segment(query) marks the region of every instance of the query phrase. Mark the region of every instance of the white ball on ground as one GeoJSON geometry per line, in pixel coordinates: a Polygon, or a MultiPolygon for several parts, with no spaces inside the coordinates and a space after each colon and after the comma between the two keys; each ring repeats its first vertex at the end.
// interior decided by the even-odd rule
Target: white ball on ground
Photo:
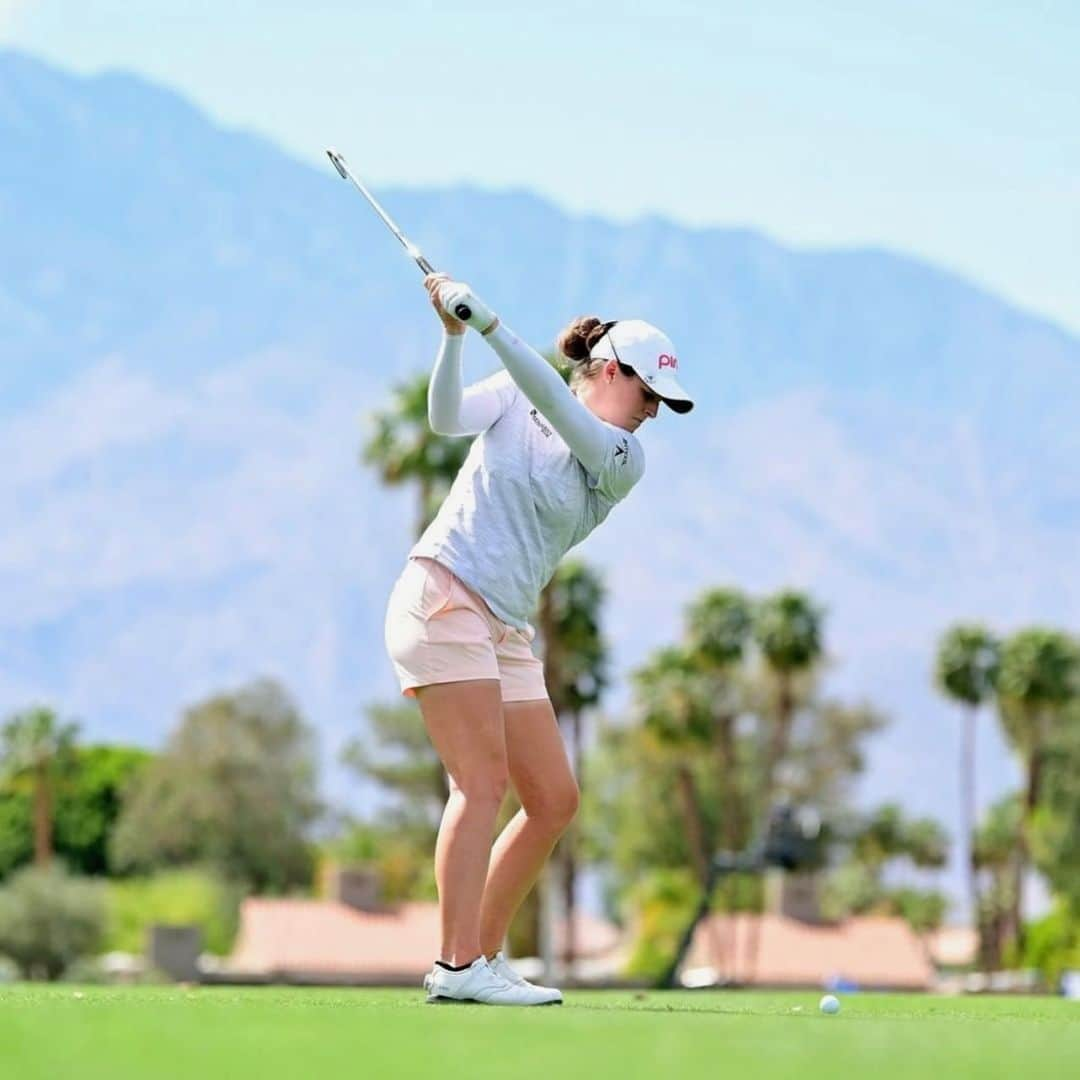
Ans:
{"type": "Polygon", "coordinates": [[[819,1008],[822,1013],[828,1015],[834,1015],[840,1011],[840,1002],[838,998],[831,994],[826,994],[821,999],[819,1003],[819,1008]]]}

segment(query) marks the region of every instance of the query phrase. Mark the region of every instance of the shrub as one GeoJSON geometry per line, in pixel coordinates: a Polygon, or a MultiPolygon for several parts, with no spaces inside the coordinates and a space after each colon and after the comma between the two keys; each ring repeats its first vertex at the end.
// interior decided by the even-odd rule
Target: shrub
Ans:
{"type": "Polygon", "coordinates": [[[93,882],[72,876],[57,863],[47,868],[27,868],[13,875],[0,891],[0,951],[15,963],[25,978],[57,980],[74,961],[98,951],[103,939],[106,920],[106,910],[101,886],[93,882]]]}
{"type": "Polygon", "coordinates": [[[1023,961],[1023,966],[1037,969],[1050,987],[1057,987],[1064,971],[1080,969],[1080,919],[1065,905],[1059,901],[1050,913],[1039,920],[1028,924],[1026,928],[1023,961]]]}
{"type": "Polygon", "coordinates": [[[631,904],[636,913],[634,943],[625,974],[631,977],[655,979],[666,969],[674,954],[682,933],[692,917],[701,890],[688,871],[668,870],[656,870],[644,877],[633,890],[631,904]]]}

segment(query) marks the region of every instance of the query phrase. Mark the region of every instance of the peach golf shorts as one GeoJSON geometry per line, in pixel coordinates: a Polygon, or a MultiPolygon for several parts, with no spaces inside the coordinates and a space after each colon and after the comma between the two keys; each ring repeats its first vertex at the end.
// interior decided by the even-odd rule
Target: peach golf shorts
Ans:
{"type": "Polygon", "coordinates": [[[547,697],[542,664],[529,647],[536,633],[530,628],[526,633],[506,624],[493,613],[483,599],[441,563],[427,557],[411,557],[392,590],[386,614],[385,641],[404,695],[414,697],[417,686],[481,679],[498,679],[503,702],[543,699],[547,697]]]}

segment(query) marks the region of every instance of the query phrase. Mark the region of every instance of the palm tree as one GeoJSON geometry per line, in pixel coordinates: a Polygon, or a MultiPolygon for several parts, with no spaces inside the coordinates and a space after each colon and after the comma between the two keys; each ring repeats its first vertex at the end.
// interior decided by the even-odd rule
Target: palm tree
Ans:
{"type": "Polygon", "coordinates": [[[980,888],[979,935],[979,961],[984,970],[996,970],[1002,966],[1009,914],[1015,908],[1014,895],[1015,882],[1010,871],[1014,865],[1022,826],[1022,804],[1018,795],[1013,794],[1002,799],[987,810],[973,837],[973,857],[977,871],[985,876],[980,888]]]}
{"type": "Polygon", "coordinates": [[[765,753],[764,790],[773,793],[777,786],[777,770],[788,750],[797,707],[797,685],[799,677],[811,671],[822,657],[823,611],[806,595],[797,591],[785,590],[757,604],[753,621],[753,635],[775,687],[774,721],[768,747],[765,753]]]}
{"type": "MultiPolygon", "coordinates": [[[[599,619],[605,592],[600,576],[581,561],[569,560],[560,565],[541,598],[539,621],[544,648],[545,683],[556,715],[569,729],[572,765],[580,790],[584,790],[583,761],[583,719],[585,710],[597,705],[608,683],[608,650],[600,630],[599,619]]],[[[576,958],[575,924],[578,834],[576,824],[567,830],[559,844],[566,927],[562,962],[569,968],[576,958]]]]}
{"type": "MultiPolygon", "coordinates": [[[[743,704],[738,670],[749,642],[752,621],[750,601],[735,589],[715,588],[703,593],[689,608],[686,615],[688,645],[705,675],[712,716],[712,739],[717,759],[721,796],[722,822],[725,846],[729,852],[736,852],[746,845],[750,815],[745,809],[739,768],[736,725],[743,704]]],[[[727,967],[733,962],[736,879],[729,875],[725,880],[725,908],[733,915],[722,945],[715,938],[717,964],[727,967]]]]}
{"type": "Polygon", "coordinates": [[[390,486],[417,483],[419,496],[416,536],[420,536],[435,515],[469,451],[470,441],[463,438],[438,435],[431,430],[427,419],[428,374],[419,374],[393,388],[390,407],[373,414],[374,431],[363,450],[363,461],[377,468],[383,482],[390,486]]]}
{"type": "Polygon", "coordinates": [[[1022,820],[1014,862],[1015,878],[1011,932],[1019,948],[1023,941],[1023,880],[1029,864],[1032,820],[1039,802],[1044,758],[1048,744],[1069,702],[1077,696],[1080,677],[1080,647],[1068,635],[1054,630],[1031,628],[1016,633],[1002,643],[997,684],[999,706],[1005,732],[1024,760],[1026,776],[1022,808],[1022,820]]]}
{"type": "Polygon", "coordinates": [[[942,693],[954,701],[966,706],[960,766],[963,832],[967,846],[967,863],[972,920],[977,920],[980,910],[974,834],[977,808],[976,791],[976,720],[979,709],[992,697],[999,661],[999,646],[993,635],[985,628],[976,624],[957,624],[949,629],[940,641],[935,664],[935,681],[942,693]]]}
{"type": "Polygon", "coordinates": [[[690,856],[699,883],[703,886],[708,882],[713,849],[692,765],[711,745],[712,719],[708,695],[708,682],[692,652],[684,646],[670,646],[656,651],[649,660],[632,675],[637,705],[645,728],[657,745],[672,754],[680,811],[684,820],[690,856]]]}
{"type": "Polygon", "coordinates": [[[58,773],[69,760],[74,749],[78,729],[75,723],[61,723],[53,711],[44,707],[34,707],[11,716],[0,730],[0,768],[8,782],[30,790],[33,804],[34,862],[39,867],[46,867],[51,863],[53,855],[52,837],[55,787],[58,773]]]}
{"type": "Polygon", "coordinates": [[[751,607],[746,597],[738,590],[718,588],[708,591],[698,598],[687,611],[688,645],[710,685],[709,696],[712,712],[713,734],[724,800],[723,820],[726,847],[733,852],[746,842],[747,821],[741,803],[737,769],[736,724],[741,708],[737,672],[744,655],[751,631],[751,607]]]}

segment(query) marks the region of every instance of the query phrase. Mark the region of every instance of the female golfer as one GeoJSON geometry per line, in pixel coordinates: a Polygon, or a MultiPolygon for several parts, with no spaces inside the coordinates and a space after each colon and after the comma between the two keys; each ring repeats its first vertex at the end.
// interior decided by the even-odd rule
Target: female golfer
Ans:
{"type": "Polygon", "coordinates": [[[386,644],[405,695],[417,697],[428,734],[449,775],[450,792],[435,846],[435,870],[441,914],[441,954],[425,981],[429,1002],[472,1001],[504,1006],[561,1003],[560,991],[532,985],[515,972],[500,951],[513,916],[578,807],[578,791],[544,682],[542,665],[530,648],[535,632],[528,620],[562,557],[595,529],[644,474],[644,453],[634,433],[664,402],[677,412],[687,413],[694,404],[677,380],[678,361],[670,339],[646,322],[578,318],[559,335],[559,349],[574,365],[571,386],[462,285],[432,274],[424,282],[445,330],[429,384],[429,423],[435,432],[450,436],[478,436],[440,511],[413,549],[388,603],[386,644]],[[479,330],[506,370],[462,390],[462,343],[467,325],[479,330]],[[492,844],[496,814],[511,782],[523,807],[492,844]],[[471,312],[466,324],[451,315],[464,302],[471,312]]]}

